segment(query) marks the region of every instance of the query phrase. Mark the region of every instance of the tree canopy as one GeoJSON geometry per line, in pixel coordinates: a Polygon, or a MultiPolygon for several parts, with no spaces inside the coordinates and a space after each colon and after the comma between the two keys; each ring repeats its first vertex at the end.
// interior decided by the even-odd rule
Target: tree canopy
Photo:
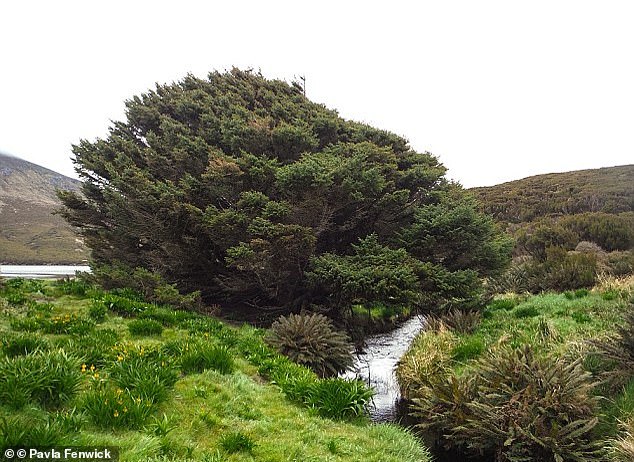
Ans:
{"type": "Polygon", "coordinates": [[[476,211],[475,205],[459,186],[445,179],[445,169],[432,154],[415,152],[402,137],[360,123],[344,120],[334,111],[306,99],[300,85],[267,79],[256,73],[234,69],[225,73],[212,72],[205,80],[190,75],[176,83],[160,86],[126,102],[126,121],[114,123],[106,139],[83,141],[73,147],[76,168],[83,181],[82,193],[61,192],[65,218],[80,230],[92,252],[93,265],[149,269],[158,273],[183,291],[201,290],[204,299],[294,309],[312,304],[339,310],[353,303],[422,304],[449,298],[470,299],[478,292],[479,279],[499,270],[506,264],[511,246],[489,217],[476,211]]]}

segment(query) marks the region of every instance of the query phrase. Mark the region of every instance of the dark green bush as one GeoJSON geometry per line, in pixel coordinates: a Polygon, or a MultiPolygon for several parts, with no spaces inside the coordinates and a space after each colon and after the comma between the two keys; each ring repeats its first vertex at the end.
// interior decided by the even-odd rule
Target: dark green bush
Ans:
{"type": "Polygon", "coordinates": [[[585,288],[581,288],[574,291],[575,298],[583,298],[589,295],[589,290],[585,288]]]}
{"type": "Polygon", "coordinates": [[[581,324],[590,322],[592,319],[588,314],[580,311],[576,311],[571,314],[571,316],[576,322],[581,324]]]}
{"type": "Polygon", "coordinates": [[[161,335],[163,331],[163,327],[162,324],[152,319],[136,319],[128,322],[128,329],[131,334],[136,336],[149,335],[161,335]]]}
{"type": "Polygon", "coordinates": [[[343,333],[336,331],[328,318],[320,314],[292,314],[288,316],[282,316],[274,322],[267,337],[267,341],[281,353],[298,363],[307,366],[322,377],[333,376],[351,366],[353,361],[353,347],[349,342],[347,336],[343,333]]]}
{"type": "Polygon", "coordinates": [[[618,298],[620,294],[616,291],[612,290],[604,292],[601,295],[602,299],[608,301],[614,300],[618,298]]]}
{"type": "Polygon", "coordinates": [[[437,435],[444,445],[467,454],[484,456],[497,462],[544,461],[573,461],[586,462],[603,460],[599,442],[593,432],[598,420],[596,416],[599,398],[593,393],[595,385],[589,373],[584,371],[580,360],[570,362],[555,356],[537,357],[528,345],[517,350],[503,349],[483,357],[472,371],[462,376],[437,377],[428,390],[423,390],[414,405],[414,414],[419,420],[418,426],[437,435]]]}

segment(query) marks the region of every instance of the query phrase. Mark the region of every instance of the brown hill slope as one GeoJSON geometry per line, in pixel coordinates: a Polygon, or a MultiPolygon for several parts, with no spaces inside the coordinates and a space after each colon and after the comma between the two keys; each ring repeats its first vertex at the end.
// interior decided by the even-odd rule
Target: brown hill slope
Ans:
{"type": "Polygon", "coordinates": [[[67,264],[80,263],[88,258],[89,253],[70,227],[60,216],[52,214],[60,205],[55,193],[56,189],[77,190],[80,184],[78,181],[32,163],[0,153],[0,263],[9,264],[67,264]]]}
{"type": "Polygon", "coordinates": [[[483,210],[492,215],[499,221],[509,223],[531,222],[541,217],[577,214],[587,212],[601,212],[615,214],[634,211],[634,164],[614,167],[540,175],[530,177],[489,187],[475,188],[470,190],[481,203],[483,210]]]}

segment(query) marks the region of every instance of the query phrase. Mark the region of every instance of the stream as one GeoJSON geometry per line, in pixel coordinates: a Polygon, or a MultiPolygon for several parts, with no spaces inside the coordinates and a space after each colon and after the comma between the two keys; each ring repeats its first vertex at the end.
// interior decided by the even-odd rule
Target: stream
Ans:
{"type": "Polygon", "coordinates": [[[419,316],[414,316],[392,331],[367,337],[364,351],[357,355],[353,367],[341,375],[346,378],[358,378],[374,389],[375,393],[369,410],[372,420],[376,422],[395,422],[399,420],[398,404],[400,400],[400,392],[394,371],[398,362],[422,328],[424,324],[423,318],[419,316]]]}

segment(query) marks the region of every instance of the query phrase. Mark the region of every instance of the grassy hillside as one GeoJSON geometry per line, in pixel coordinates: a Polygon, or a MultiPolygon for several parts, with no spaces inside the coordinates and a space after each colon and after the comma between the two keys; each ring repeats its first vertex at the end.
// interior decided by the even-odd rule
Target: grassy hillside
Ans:
{"type": "Polygon", "coordinates": [[[622,213],[634,211],[634,165],[539,175],[490,187],[474,188],[470,190],[481,202],[483,210],[492,215],[499,221],[507,223],[517,223],[533,221],[540,217],[576,214],[586,212],[622,213]]]}
{"type": "Polygon", "coordinates": [[[80,182],[26,161],[5,155],[0,153],[0,220],[3,224],[0,228],[0,263],[31,264],[48,264],[79,263],[87,259],[88,251],[65,221],[60,217],[51,213],[61,205],[55,194],[56,189],[77,190],[80,182]]]}
{"type": "Polygon", "coordinates": [[[263,332],[246,325],[235,329],[215,319],[145,303],[126,291],[117,295],[100,292],[76,282],[56,284],[9,279],[0,290],[0,434],[0,447],[42,445],[115,446],[121,448],[121,461],[197,460],[204,461],[369,461],[384,462],[429,461],[428,455],[412,435],[393,425],[373,425],[365,416],[354,416],[363,406],[355,381],[346,386],[340,379],[318,379],[311,372],[272,352],[262,341],[263,332]]]}

